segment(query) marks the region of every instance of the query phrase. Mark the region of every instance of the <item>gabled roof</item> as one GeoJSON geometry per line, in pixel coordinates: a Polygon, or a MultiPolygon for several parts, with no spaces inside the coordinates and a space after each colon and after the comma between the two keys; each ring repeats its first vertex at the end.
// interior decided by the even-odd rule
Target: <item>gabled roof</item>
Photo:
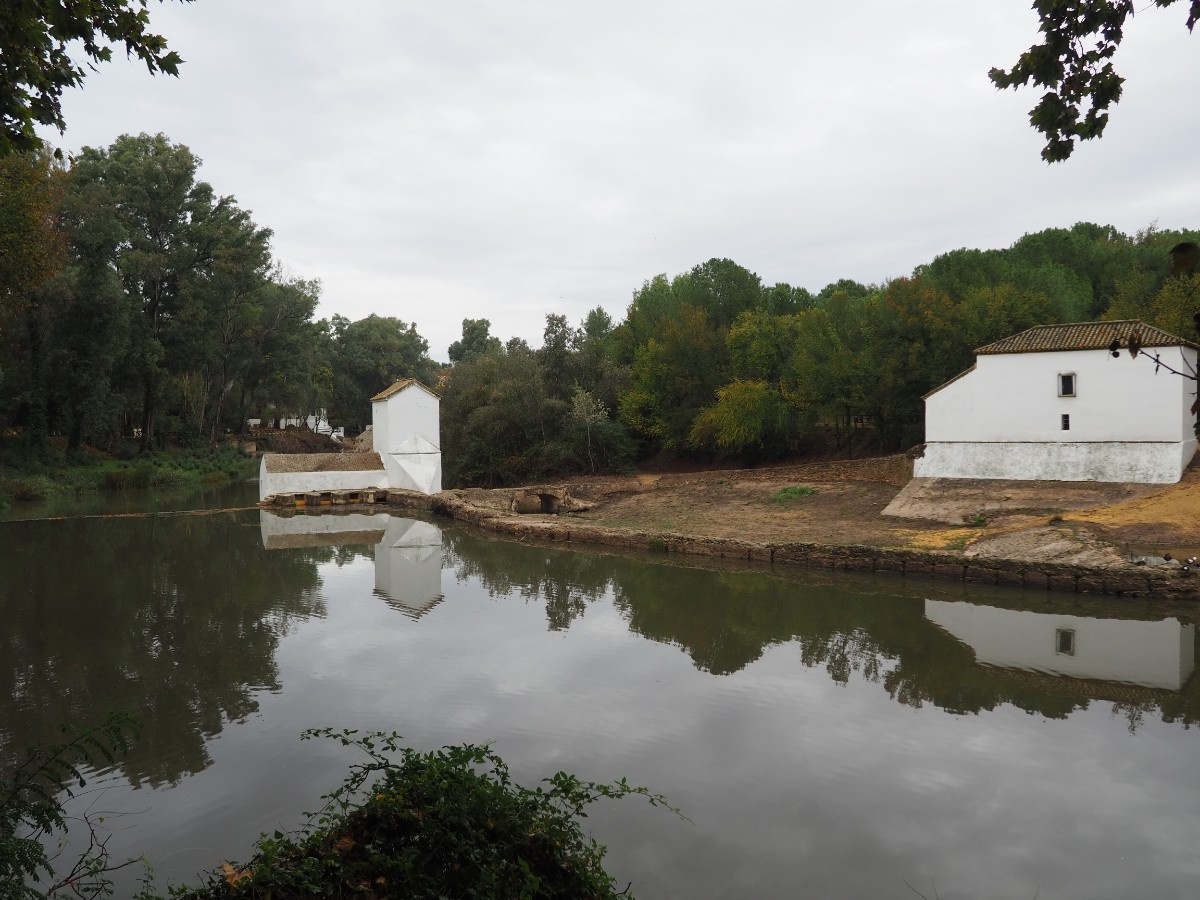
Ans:
{"type": "Polygon", "coordinates": [[[1199,349],[1196,344],[1139,320],[1117,320],[1113,321],[1059,324],[1038,326],[976,349],[976,355],[1085,350],[1107,350],[1116,340],[1124,349],[1130,336],[1137,333],[1142,347],[1184,346],[1199,349]]]}
{"type": "Polygon", "coordinates": [[[946,387],[969,374],[977,368],[974,364],[964,370],[922,396],[922,400],[926,399],[946,387]]]}
{"type": "Polygon", "coordinates": [[[371,398],[371,402],[386,400],[398,393],[410,387],[419,387],[434,397],[440,399],[439,395],[423,384],[415,379],[410,378],[398,381],[371,398]]]}

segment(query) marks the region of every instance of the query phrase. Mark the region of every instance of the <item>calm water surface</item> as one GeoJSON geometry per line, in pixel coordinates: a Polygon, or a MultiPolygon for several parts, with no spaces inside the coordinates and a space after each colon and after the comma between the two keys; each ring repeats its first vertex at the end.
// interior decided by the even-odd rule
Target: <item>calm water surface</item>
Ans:
{"type": "MultiPolygon", "coordinates": [[[[1065,898],[1195,897],[1200,879],[1200,689],[1193,674],[1196,638],[1193,613],[1014,591],[970,591],[944,584],[698,564],[689,560],[573,552],[490,539],[458,526],[378,515],[280,517],[257,511],[0,522],[0,764],[10,766],[22,747],[56,740],[62,722],[96,722],[109,710],[129,710],[144,726],[137,746],[80,801],[107,812],[115,855],[148,854],[162,888],[227,859],[244,859],[256,834],[295,826],[341,778],[350,756],[341,746],[297,739],[308,726],[397,730],[415,747],[489,741],[528,785],[563,768],[593,781],[624,777],[665,794],[691,818],[691,824],[631,799],[594,808],[588,826],[609,849],[609,869],[641,897],[910,897],[1065,898]]],[[[216,509],[241,505],[236,496],[207,503],[216,509]]]]}

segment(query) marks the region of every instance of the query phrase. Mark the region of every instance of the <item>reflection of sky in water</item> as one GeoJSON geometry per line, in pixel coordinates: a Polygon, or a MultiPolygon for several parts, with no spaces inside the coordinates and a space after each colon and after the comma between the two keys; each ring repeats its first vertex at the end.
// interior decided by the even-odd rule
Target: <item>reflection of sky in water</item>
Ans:
{"type": "MultiPolygon", "coordinates": [[[[1200,801],[1189,785],[1195,770],[1195,733],[1148,715],[1136,733],[1102,701],[1052,720],[1001,702],[993,711],[955,715],[928,703],[919,708],[895,702],[883,685],[856,672],[840,685],[821,666],[805,667],[795,641],[771,641],[759,658],[725,676],[699,671],[683,647],[633,634],[609,587],[563,630],[549,630],[543,602],[490,592],[479,576],[437,571],[441,602],[427,604],[429,559],[417,528],[414,542],[380,540],[318,567],[326,617],[306,619],[281,641],[276,654],[281,691],[259,696],[259,712],[241,726],[227,725],[209,745],[213,765],[167,792],[110,792],[105,801],[139,814],[120,821],[116,851],[149,849],[160,873],[178,879],[227,857],[242,857],[258,832],[290,825],[341,777],[348,752],[330,742],[300,742],[302,728],[326,726],[399,731],[416,747],[491,740],[518,780],[531,783],[561,768],[596,781],[623,776],[669,796],[692,820],[691,825],[633,799],[594,807],[587,824],[610,849],[609,869],[641,897],[914,897],[906,882],[930,897],[1075,897],[1192,896],[1199,871],[1200,801]],[[384,582],[374,557],[394,550],[384,582]],[[422,609],[418,619],[397,612],[397,606],[422,609]]],[[[740,580],[761,575],[713,574],[710,590],[736,592],[740,580]]],[[[676,570],[658,563],[660,591],[670,596],[676,570]]],[[[783,602],[802,585],[767,582],[783,602]]],[[[686,622],[689,596],[680,596],[678,615],[686,622]]],[[[511,553],[555,554],[511,545],[511,553]]],[[[619,559],[612,566],[638,567],[648,563],[619,559]]]]}

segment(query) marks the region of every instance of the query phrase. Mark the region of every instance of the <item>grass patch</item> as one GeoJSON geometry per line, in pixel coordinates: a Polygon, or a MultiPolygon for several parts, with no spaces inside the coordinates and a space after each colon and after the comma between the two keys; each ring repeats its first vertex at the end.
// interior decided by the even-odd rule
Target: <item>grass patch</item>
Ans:
{"type": "Polygon", "coordinates": [[[251,478],[257,471],[259,460],[235,447],[210,448],[200,447],[160,451],[129,459],[103,458],[95,454],[83,452],[72,454],[71,463],[49,464],[43,459],[35,458],[14,461],[11,454],[6,457],[9,467],[0,471],[0,507],[16,502],[35,502],[84,493],[149,489],[169,490],[200,486],[222,486],[240,479],[251,478]]]}
{"type": "Polygon", "coordinates": [[[784,502],[797,500],[812,496],[816,492],[812,487],[804,485],[797,485],[784,488],[774,495],[771,499],[774,502],[784,502]]]}

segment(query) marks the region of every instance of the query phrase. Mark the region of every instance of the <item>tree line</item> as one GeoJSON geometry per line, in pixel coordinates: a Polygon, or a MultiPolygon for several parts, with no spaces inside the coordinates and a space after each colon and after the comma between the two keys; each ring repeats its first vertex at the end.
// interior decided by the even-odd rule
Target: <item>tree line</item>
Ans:
{"type": "Polygon", "coordinates": [[[291,417],[325,409],[353,429],[369,422],[369,397],[396,377],[434,378],[427,343],[411,324],[387,317],[313,319],[320,292],[320,282],[286,274],[271,256],[271,230],[257,224],[232,196],[221,195],[197,176],[200,162],[186,146],[172,143],[163,135],[120,136],[108,149],[87,148],[65,163],[43,151],[0,158],[0,425],[21,430],[33,452],[41,451],[50,435],[64,436],[69,451],[86,444],[108,448],[134,437],[142,451],[173,443],[216,442],[226,429],[240,430],[248,416],[291,417]]]}
{"type": "Polygon", "coordinates": [[[842,279],[816,293],[786,284],[765,285],[756,274],[728,259],[712,259],[674,277],[654,276],[635,291],[623,321],[616,323],[599,307],[574,328],[561,316],[549,315],[541,349],[491,337],[487,320],[464,320],[462,339],[450,348],[454,367],[443,384],[443,451],[448,484],[499,484],[526,481],[566,471],[614,470],[656,453],[753,463],[804,452],[816,446],[848,447],[858,431],[867,430],[885,452],[911,447],[923,440],[923,395],[973,364],[973,349],[1035,325],[1109,318],[1139,318],[1196,341],[1193,313],[1200,304],[1200,280],[1194,256],[1171,251],[1195,246],[1197,232],[1148,229],[1129,236],[1109,226],[1083,223],[1026,235],[1005,250],[951,250],[903,277],[875,286],[842,279]]]}
{"type": "Polygon", "coordinates": [[[321,284],[285,273],[271,256],[271,230],[197,176],[200,162],[187,147],[142,133],[61,161],[44,152],[0,158],[0,426],[36,454],[54,445],[149,449],[219,440],[226,431],[241,432],[248,418],[304,417],[320,410],[353,433],[370,423],[370,397],[399,378],[417,378],[441,394],[443,464],[447,486],[510,484],[576,472],[620,472],[655,454],[750,462],[788,457],[829,441],[837,448],[868,431],[883,451],[907,448],[922,441],[924,394],[972,364],[974,348],[1037,324],[1138,317],[1194,340],[1193,312],[1199,304],[1195,262],[1170,270],[1171,249],[1197,242],[1200,232],[1147,229],[1132,235],[1088,222],[1026,235],[1004,250],[951,250],[903,277],[873,286],[842,279],[815,293],[783,283],[770,285],[730,259],[711,259],[675,276],[655,275],[636,289],[619,323],[598,306],[576,325],[560,314],[548,314],[540,347],[491,334],[489,319],[466,319],[446,367],[432,360],[415,324],[387,316],[314,320],[321,284]]]}

